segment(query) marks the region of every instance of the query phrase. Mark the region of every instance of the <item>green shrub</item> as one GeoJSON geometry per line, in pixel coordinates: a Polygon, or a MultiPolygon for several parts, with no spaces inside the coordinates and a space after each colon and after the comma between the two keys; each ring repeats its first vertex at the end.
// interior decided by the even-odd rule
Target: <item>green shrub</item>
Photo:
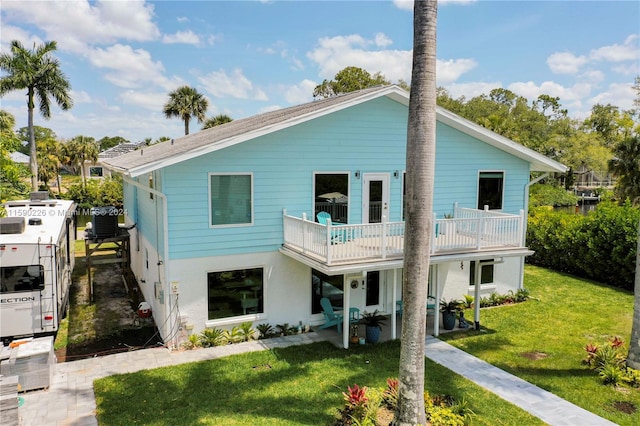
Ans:
{"type": "Polygon", "coordinates": [[[539,184],[537,185],[533,185],[530,189],[529,205],[532,207],[545,206],[574,206],[578,200],[577,196],[561,187],[545,184],[539,184]]]}
{"type": "Polygon", "coordinates": [[[71,185],[68,190],[63,196],[66,199],[71,199],[75,201],[80,208],[88,209],[92,207],[107,206],[114,206],[120,208],[123,204],[123,196],[122,179],[116,175],[102,180],[94,179],[88,179],[85,186],[80,183],[71,185]]]}
{"type": "Polygon", "coordinates": [[[199,337],[200,345],[205,348],[210,347],[223,345],[227,343],[225,337],[223,330],[216,328],[205,328],[201,333],[199,337]]]}
{"type": "Polygon", "coordinates": [[[610,202],[601,202],[595,211],[586,216],[560,212],[556,212],[541,208],[533,210],[529,217],[527,232],[527,246],[536,253],[527,258],[527,262],[547,267],[556,270],[592,279],[629,290],[633,289],[635,269],[635,259],[637,243],[637,228],[640,217],[640,210],[632,207],[630,202],[620,206],[610,202]]]}
{"type": "Polygon", "coordinates": [[[266,339],[274,336],[275,335],[275,331],[271,324],[268,323],[258,324],[257,328],[260,334],[259,339],[266,339]]]}

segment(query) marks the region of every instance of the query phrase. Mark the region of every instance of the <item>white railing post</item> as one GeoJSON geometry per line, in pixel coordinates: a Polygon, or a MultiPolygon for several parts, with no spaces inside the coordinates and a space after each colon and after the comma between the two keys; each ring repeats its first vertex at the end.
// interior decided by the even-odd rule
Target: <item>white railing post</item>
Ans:
{"type": "Polygon", "coordinates": [[[382,259],[386,259],[387,249],[386,244],[387,238],[387,234],[386,236],[387,231],[387,227],[386,220],[382,220],[381,241],[381,245],[382,243],[381,252],[382,259]]]}
{"type": "Polygon", "coordinates": [[[476,244],[476,249],[480,251],[482,244],[481,245],[482,235],[484,231],[484,218],[485,217],[481,216],[477,218],[477,226],[476,239],[477,237],[476,244]]]}
{"type": "Polygon", "coordinates": [[[454,202],[454,214],[453,218],[458,218],[458,202],[454,202]]]}
{"type": "Polygon", "coordinates": [[[523,209],[520,210],[520,215],[518,227],[518,232],[520,236],[521,241],[521,245],[522,247],[526,246],[526,239],[525,226],[527,218],[523,209]]]}
{"type": "MultiPolygon", "coordinates": [[[[439,230],[437,228],[437,215],[434,211],[434,213],[432,213],[432,219],[431,234],[430,239],[431,237],[431,254],[434,254],[436,249],[436,235],[439,230]]],[[[405,234],[406,232],[406,227],[405,229],[405,234]]]]}
{"type": "Polygon", "coordinates": [[[332,262],[332,252],[331,247],[332,249],[331,240],[331,233],[332,235],[331,229],[332,225],[330,220],[326,220],[326,234],[327,256],[327,263],[329,266],[332,262]]]}
{"type": "MultiPolygon", "coordinates": [[[[307,219],[306,212],[303,212],[302,215],[301,231],[302,233],[302,247],[303,253],[307,253],[307,235],[310,231],[310,230],[306,223],[307,219]]],[[[309,240],[313,241],[313,237],[309,240]]]]}

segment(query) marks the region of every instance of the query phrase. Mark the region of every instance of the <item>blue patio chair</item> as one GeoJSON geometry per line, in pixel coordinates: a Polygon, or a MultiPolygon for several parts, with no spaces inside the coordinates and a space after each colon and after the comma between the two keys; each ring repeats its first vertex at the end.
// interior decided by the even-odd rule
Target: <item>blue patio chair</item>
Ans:
{"type": "MultiPolygon", "coordinates": [[[[316,215],[318,222],[322,225],[327,226],[328,223],[331,223],[331,225],[340,225],[340,223],[334,222],[332,221],[331,216],[328,212],[321,211],[316,215]]],[[[344,230],[332,230],[331,235],[331,244],[344,242],[345,238],[344,237],[344,230]]]]}
{"type": "MultiPolygon", "coordinates": [[[[432,296],[428,296],[427,303],[427,314],[428,316],[430,311],[434,313],[435,316],[436,308],[437,308],[436,299],[432,296]]],[[[396,300],[396,312],[401,315],[403,314],[403,302],[402,300],[398,300],[397,302],[396,300]]]]}
{"type": "Polygon", "coordinates": [[[342,329],[343,315],[334,311],[330,301],[328,298],[321,298],[320,302],[323,312],[325,319],[325,323],[320,326],[319,329],[324,329],[336,325],[338,333],[341,333],[342,329]]]}

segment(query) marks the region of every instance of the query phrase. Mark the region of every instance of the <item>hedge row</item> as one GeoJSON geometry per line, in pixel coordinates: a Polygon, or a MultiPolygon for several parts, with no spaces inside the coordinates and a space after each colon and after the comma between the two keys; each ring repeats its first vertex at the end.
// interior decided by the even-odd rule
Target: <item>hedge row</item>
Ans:
{"type": "Polygon", "coordinates": [[[628,204],[620,206],[610,202],[602,202],[595,211],[586,216],[554,211],[543,208],[533,209],[529,215],[527,234],[527,246],[536,253],[527,259],[528,263],[544,266],[556,270],[587,278],[629,290],[634,289],[635,261],[640,211],[628,204]]]}

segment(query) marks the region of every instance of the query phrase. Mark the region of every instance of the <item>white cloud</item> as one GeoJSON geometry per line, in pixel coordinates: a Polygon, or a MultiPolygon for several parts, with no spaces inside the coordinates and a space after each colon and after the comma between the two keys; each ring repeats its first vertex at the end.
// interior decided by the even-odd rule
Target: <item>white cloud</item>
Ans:
{"type": "Polygon", "coordinates": [[[164,35],[162,41],[166,44],[174,44],[178,43],[198,45],[200,42],[199,36],[190,30],[185,31],[179,31],[174,34],[170,35],[164,35]]]}
{"type": "Polygon", "coordinates": [[[589,70],[585,72],[578,75],[578,81],[589,83],[596,85],[600,83],[605,80],[605,75],[602,71],[596,70],[589,70]]]}
{"type": "Polygon", "coordinates": [[[385,47],[392,44],[394,42],[383,33],[377,33],[375,36],[375,45],[381,47],[385,47]]]}
{"type": "Polygon", "coordinates": [[[77,105],[81,103],[88,103],[92,102],[91,96],[85,91],[77,91],[71,90],[69,93],[72,99],[73,99],[74,105],[77,105]]]}
{"type": "Polygon", "coordinates": [[[580,100],[590,95],[592,88],[591,84],[579,82],[570,87],[565,87],[553,81],[546,81],[538,85],[531,81],[527,82],[516,82],[509,84],[507,88],[517,94],[523,96],[531,101],[537,98],[539,95],[544,94],[560,98],[561,102],[570,102],[580,100]]]}
{"type": "Polygon", "coordinates": [[[140,91],[128,90],[121,93],[117,98],[124,104],[137,106],[152,111],[161,111],[163,105],[168,101],[168,94],[159,92],[146,92],[140,91]]]}
{"type": "Polygon", "coordinates": [[[617,73],[624,75],[634,76],[640,74],[640,64],[636,62],[625,65],[622,64],[615,66],[612,67],[611,70],[617,73]]]}
{"type": "Polygon", "coordinates": [[[34,35],[29,33],[21,28],[10,25],[4,25],[3,23],[0,33],[0,47],[2,51],[9,51],[11,41],[15,40],[19,40],[25,47],[30,48],[34,45],[39,45],[45,42],[38,37],[34,35]]]}
{"type": "Polygon", "coordinates": [[[547,64],[552,72],[556,74],[576,74],[583,65],[587,63],[588,59],[584,56],[577,56],[569,52],[560,52],[558,53],[554,53],[547,58],[547,64]]]}
{"type": "Polygon", "coordinates": [[[62,51],[84,52],[89,44],[106,44],[115,42],[122,39],[137,41],[147,41],[157,39],[161,34],[153,21],[154,13],[154,6],[139,0],[129,1],[99,1],[92,3],[85,1],[30,1],[26,2],[10,1],[3,2],[2,6],[3,18],[3,26],[8,23],[15,22],[22,25],[26,23],[34,25],[42,29],[46,34],[46,39],[58,41],[58,47],[62,51]]]}
{"type": "Polygon", "coordinates": [[[217,97],[223,97],[227,96],[240,99],[250,99],[263,101],[268,99],[265,93],[261,89],[254,87],[252,82],[244,75],[241,69],[235,68],[230,75],[225,70],[215,71],[198,78],[198,79],[204,86],[208,92],[217,97]]]}
{"type": "Polygon", "coordinates": [[[631,83],[627,84],[617,83],[611,83],[607,90],[596,95],[590,98],[588,102],[592,105],[597,103],[604,104],[611,104],[616,106],[623,110],[632,108],[635,97],[635,94],[631,86],[631,83]]]}
{"type": "Polygon", "coordinates": [[[155,84],[167,89],[174,87],[179,82],[175,81],[171,81],[164,76],[164,67],[160,61],[153,61],[149,52],[143,49],[134,49],[129,46],[116,44],[105,49],[100,48],[89,51],[88,56],[90,63],[94,66],[103,69],[113,70],[112,72],[105,74],[105,78],[114,85],[125,88],[134,88],[143,86],[149,83],[155,84]]]}
{"type": "Polygon", "coordinates": [[[177,17],[177,21],[180,23],[189,22],[189,18],[188,17],[180,16],[182,17],[177,17]]]}
{"type": "Polygon", "coordinates": [[[451,59],[447,60],[436,60],[436,77],[439,85],[445,85],[456,81],[460,76],[476,67],[478,63],[472,59],[451,59]]]}
{"type": "Polygon", "coordinates": [[[640,49],[638,45],[638,34],[634,34],[627,37],[627,38],[622,45],[616,44],[601,47],[590,52],[590,59],[598,61],[620,62],[640,59],[640,49]]]}
{"type": "Polygon", "coordinates": [[[444,86],[452,98],[457,99],[463,96],[467,100],[480,95],[489,93],[493,89],[502,87],[501,82],[480,82],[458,83],[449,84],[444,86]]]}
{"type": "Polygon", "coordinates": [[[316,82],[306,79],[299,83],[286,89],[284,92],[285,100],[290,104],[300,104],[308,102],[313,100],[313,91],[317,84],[316,82]]]}

